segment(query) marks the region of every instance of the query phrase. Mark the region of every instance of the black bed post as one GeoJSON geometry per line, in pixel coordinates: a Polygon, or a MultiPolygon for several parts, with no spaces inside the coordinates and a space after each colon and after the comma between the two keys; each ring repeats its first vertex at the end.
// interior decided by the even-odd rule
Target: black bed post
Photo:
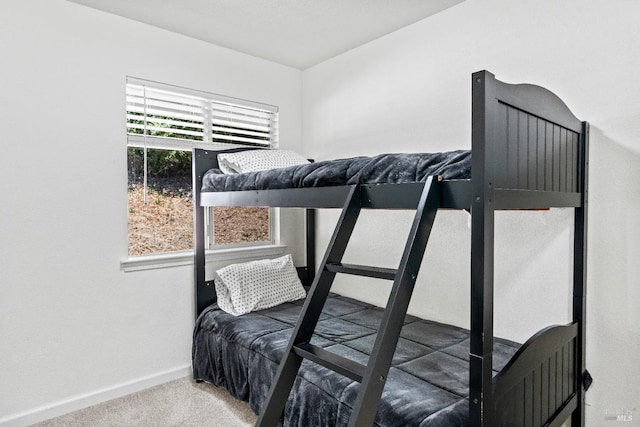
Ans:
{"type": "Polygon", "coordinates": [[[493,336],[494,217],[493,192],[493,177],[489,175],[496,169],[491,164],[494,157],[489,154],[493,151],[487,146],[495,143],[493,122],[496,116],[496,84],[494,75],[485,70],[472,74],[472,201],[471,209],[472,219],[471,242],[471,332],[469,378],[469,415],[470,427],[493,426],[492,366],[493,336]]]}
{"type": "Polygon", "coordinates": [[[194,285],[195,313],[196,319],[204,309],[217,300],[212,280],[207,283],[205,275],[205,243],[206,239],[205,232],[205,208],[200,206],[201,202],[202,178],[206,171],[217,165],[217,152],[200,149],[193,149],[192,154],[192,166],[193,208],[194,234],[193,238],[194,250],[194,285]]]}
{"type": "Polygon", "coordinates": [[[315,260],[316,256],[315,247],[315,238],[316,234],[315,225],[315,221],[316,209],[306,209],[306,223],[305,227],[306,233],[306,266],[305,285],[310,286],[315,276],[316,272],[315,260]]]}
{"type": "Polygon", "coordinates": [[[202,173],[199,169],[200,162],[199,159],[202,153],[201,149],[192,149],[192,184],[193,216],[193,223],[194,233],[193,237],[194,251],[194,285],[195,313],[196,319],[204,307],[201,307],[199,295],[205,282],[205,253],[204,230],[204,208],[200,206],[200,195],[202,187],[202,173]]]}
{"type": "Polygon", "coordinates": [[[586,314],[587,257],[587,217],[588,195],[588,159],[589,137],[589,124],[583,121],[580,149],[580,159],[579,190],[583,194],[581,207],[575,209],[574,234],[574,277],[573,300],[573,322],[578,323],[578,330],[576,350],[576,356],[577,370],[576,387],[578,395],[578,408],[573,412],[571,426],[576,427],[585,426],[585,407],[584,402],[586,389],[590,386],[590,378],[585,365],[585,352],[586,330],[585,326],[586,314]]]}

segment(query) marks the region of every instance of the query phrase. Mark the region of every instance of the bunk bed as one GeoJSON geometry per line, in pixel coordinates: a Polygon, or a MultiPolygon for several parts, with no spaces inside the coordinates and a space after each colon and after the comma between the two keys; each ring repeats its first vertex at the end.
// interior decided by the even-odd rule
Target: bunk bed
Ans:
{"type": "MultiPolygon", "coordinates": [[[[235,397],[247,401],[259,416],[257,425],[314,425],[525,426],[560,425],[570,417],[573,426],[584,425],[584,395],[592,380],[585,367],[585,337],[588,123],[579,121],[555,94],[537,85],[503,83],[486,70],[472,74],[472,152],[436,153],[419,175],[400,178],[394,170],[381,179],[357,176],[350,181],[298,179],[299,168],[320,171],[325,164],[296,166],[275,173],[290,177],[272,187],[260,172],[232,178],[218,176],[216,171],[203,182],[206,172],[217,167],[217,152],[194,150],[194,217],[196,326],[194,330],[193,357],[194,379],[226,387],[235,397]],[[205,278],[203,206],[265,206],[306,208],[307,264],[298,268],[299,276],[309,291],[306,298],[240,316],[233,316],[218,308],[214,282],[205,278]],[[574,208],[573,319],[568,325],[551,325],[520,344],[494,337],[493,316],[494,213],[499,210],[544,209],[554,207],[574,208]],[[471,214],[471,284],[470,331],[407,315],[406,311],[437,210],[443,208],[468,210],[471,214]],[[416,213],[398,269],[345,264],[341,259],[361,209],[413,209],[416,213]],[[350,274],[393,281],[389,302],[384,309],[329,292],[335,274],[350,274]],[[343,209],[326,252],[316,271],[314,210],[324,208],[343,209]]],[[[386,162],[385,167],[408,159],[391,158],[358,159],[366,164],[386,162]]]]}

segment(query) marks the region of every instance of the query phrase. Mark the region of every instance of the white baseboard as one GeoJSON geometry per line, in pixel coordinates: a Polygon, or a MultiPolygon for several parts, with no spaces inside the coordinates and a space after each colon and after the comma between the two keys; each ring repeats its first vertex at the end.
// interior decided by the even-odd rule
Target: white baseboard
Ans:
{"type": "Polygon", "coordinates": [[[38,407],[0,419],[0,427],[24,427],[94,405],[127,395],[133,393],[177,379],[192,375],[191,365],[186,365],[168,371],[162,372],[92,392],[38,407]]]}

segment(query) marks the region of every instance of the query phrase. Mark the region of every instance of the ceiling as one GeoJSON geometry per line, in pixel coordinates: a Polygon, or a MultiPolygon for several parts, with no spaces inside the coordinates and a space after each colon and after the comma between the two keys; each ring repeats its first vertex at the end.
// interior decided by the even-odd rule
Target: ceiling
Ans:
{"type": "Polygon", "coordinates": [[[464,0],[68,0],[87,6],[255,56],[300,69],[307,68],[432,15],[464,0]]]}

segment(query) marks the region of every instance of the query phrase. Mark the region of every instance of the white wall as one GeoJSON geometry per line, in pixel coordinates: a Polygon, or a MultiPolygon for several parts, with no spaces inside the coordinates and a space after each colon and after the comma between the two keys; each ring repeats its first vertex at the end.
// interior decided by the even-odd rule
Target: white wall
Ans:
{"type": "MultiPolygon", "coordinates": [[[[193,309],[191,267],[122,273],[119,262],[126,257],[126,174],[124,124],[124,78],[128,75],[270,103],[281,106],[281,143],[318,159],[393,151],[443,150],[470,147],[470,73],[486,68],[505,81],[537,83],[557,92],[581,118],[592,122],[588,340],[587,364],[596,381],[588,394],[588,426],[602,426],[606,410],[640,407],[640,368],[635,360],[640,352],[639,321],[640,225],[638,221],[640,169],[640,80],[634,76],[640,65],[640,33],[636,30],[640,9],[638,1],[471,0],[301,73],[294,70],[59,0],[0,1],[0,147],[0,424],[22,424],[188,372],[193,309]]],[[[563,210],[541,213],[505,213],[498,216],[497,330],[517,338],[533,332],[544,323],[567,319],[571,215],[563,210]]],[[[467,322],[469,230],[464,212],[441,212],[424,263],[432,276],[422,273],[410,311],[463,325],[467,322]]],[[[357,262],[392,264],[411,217],[406,213],[384,213],[382,217],[367,213],[349,255],[357,262]],[[372,246],[367,233],[381,237],[384,247],[372,246]]],[[[319,217],[325,241],[335,219],[335,212],[319,217]]],[[[375,294],[358,282],[354,291],[366,299],[375,294]]]]}
{"type": "Polygon", "coordinates": [[[132,390],[189,374],[193,312],[192,267],[184,267],[128,273],[121,271],[120,262],[127,257],[126,195],[125,76],[133,76],[278,105],[281,113],[281,146],[297,149],[301,136],[301,71],[295,70],[61,0],[3,0],[0,4],[0,258],[0,424],[17,425],[28,423],[132,390]]]}
{"type": "MultiPolygon", "coordinates": [[[[393,151],[435,151],[470,147],[470,121],[471,73],[485,68],[504,81],[534,83],[547,87],[564,99],[577,116],[592,123],[591,140],[587,364],[596,381],[587,395],[587,426],[603,426],[605,413],[628,408],[633,414],[632,425],[640,425],[640,365],[636,362],[640,349],[639,314],[640,206],[640,79],[636,78],[640,63],[640,33],[636,27],[640,16],[639,1],[467,0],[459,5],[305,71],[303,75],[303,136],[305,153],[318,159],[393,151]]],[[[512,212],[498,213],[496,245],[496,333],[522,341],[545,324],[569,320],[571,240],[573,219],[570,210],[552,210],[548,212],[512,212]]],[[[469,288],[469,230],[464,212],[441,212],[438,217],[410,309],[411,313],[468,326],[469,288]]],[[[352,262],[380,264],[392,267],[397,264],[410,214],[368,213],[347,258],[352,262]]],[[[357,279],[345,279],[336,284],[336,290],[383,305],[384,293],[357,279]]],[[[320,215],[321,242],[326,242],[337,217],[336,212],[320,215]]]]}

